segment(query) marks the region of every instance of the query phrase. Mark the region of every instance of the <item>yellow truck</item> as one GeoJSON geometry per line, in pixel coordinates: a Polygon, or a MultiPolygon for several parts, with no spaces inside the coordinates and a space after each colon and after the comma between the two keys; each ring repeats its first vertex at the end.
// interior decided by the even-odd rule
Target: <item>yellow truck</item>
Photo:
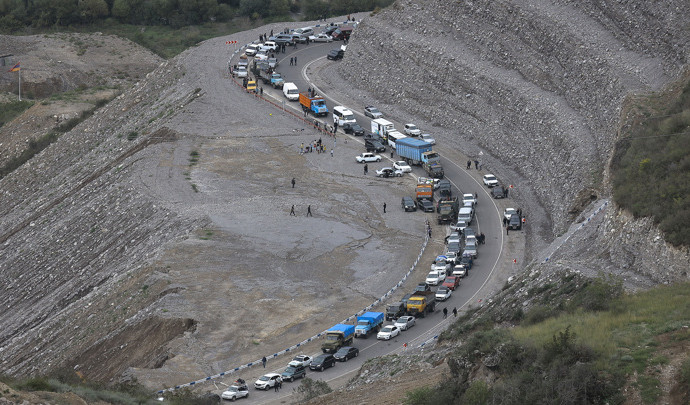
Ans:
{"type": "Polygon", "coordinates": [[[419,291],[414,293],[408,300],[406,306],[407,314],[412,316],[419,317],[425,317],[426,314],[434,311],[436,302],[435,300],[435,296],[433,291],[428,290],[423,292],[419,291]]]}

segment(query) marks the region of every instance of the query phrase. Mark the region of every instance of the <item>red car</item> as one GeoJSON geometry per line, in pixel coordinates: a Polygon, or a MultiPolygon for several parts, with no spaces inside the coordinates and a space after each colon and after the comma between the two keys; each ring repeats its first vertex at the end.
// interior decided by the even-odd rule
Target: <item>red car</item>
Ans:
{"type": "Polygon", "coordinates": [[[448,276],[443,283],[442,286],[448,287],[450,290],[454,290],[458,287],[460,282],[460,278],[455,276],[448,276]]]}

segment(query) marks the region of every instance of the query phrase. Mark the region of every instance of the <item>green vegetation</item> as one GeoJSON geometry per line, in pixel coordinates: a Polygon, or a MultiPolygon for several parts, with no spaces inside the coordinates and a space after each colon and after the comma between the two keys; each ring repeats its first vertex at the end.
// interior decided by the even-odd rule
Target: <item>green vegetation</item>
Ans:
{"type": "Polygon", "coordinates": [[[318,380],[314,380],[308,377],[304,377],[299,386],[294,390],[297,403],[302,403],[308,401],[321,395],[327,394],[333,391],[332,390],[325,381],[318,380]]]}
{"type": "Polygon", "coordinates": [[[667,241],[676,246],[690,246],[690,153],[690,78],[686,77],[679,89],[670,90],[666,93],[642,98],[633,102],[622,127],[629,129],[617,144],[612,164],[614,199],[622,207],[628,210],[636,217],[651,217],[663,232],[667,241]]]}
{"type": "Polygon", "coordinates": [[[29,108],[35,103],[32,101],[23,101],[16,101],[5,103],[0,104],[0,127],[2,127],[5,123],[9,122],[29,108]]]}
{"type": "MultiPolygon", "coordinates": [[[[424,387],[408,392],[404,403],[411,405],[443,403],[452,404],[511,404],[542,403],[545,397],[552,403],[602,403],[619,404],[625,401],[621,389],[627,382],[636,389],[645,403],[656,403],[661,395],[660,369],[671,361],[665,353],[685,347],[690,339],[687,328],[690,323],[690,283],[659,287],[649,291],[628,295],[624,295],[619,281],[602,278],[589,282],[582,278],[568,276],[546,288],[532,298],[538,302],[552,300],[552,306],[537,305],[525,313],[525,320],[532,319],[513,328],[498,328],[486,319],[495,319],[498,315],[491,309],[476,311],[472,316],[461,318],[442,336],[440,340],[463,342],[447,360],[453,377],[435,387],[424,387]],[[495,374],[496,382],[492,384],[467,378],[482,367],[495,374]],[[572,289],[570,283],[580,286],[572,289]]],[[[681,365],[676,382],[690,391],[690,358],[681,365]]]]}

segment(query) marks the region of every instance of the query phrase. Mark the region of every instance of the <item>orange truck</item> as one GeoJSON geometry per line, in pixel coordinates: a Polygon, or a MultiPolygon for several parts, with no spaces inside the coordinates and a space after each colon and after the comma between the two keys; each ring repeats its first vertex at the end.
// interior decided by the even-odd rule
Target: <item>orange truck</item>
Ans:
{"type": "Polygon", "coordinates": [[[416,188],[416,197],[418,201],[423,199],[427,199],[428,200],[433,201],[433,186],[430,184],[418,184],[416,188]]]}
{"type": "Polygon", "coordinates": [[[310,95],[306,93],[299,93],[299,101],[304,111],[309,111],[317,116],[326,116],[329,112],[325,100],[321,97],[310,97],[310,95]]]}

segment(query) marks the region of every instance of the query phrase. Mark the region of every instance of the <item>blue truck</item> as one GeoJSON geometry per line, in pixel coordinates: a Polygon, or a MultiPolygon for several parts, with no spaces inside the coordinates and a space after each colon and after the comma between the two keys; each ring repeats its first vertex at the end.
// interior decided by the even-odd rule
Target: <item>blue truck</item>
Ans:
{"type": "Polygon", "coordinates": [[[362,338],[367,338],[370,333],[376,333],[380,330],[384,320],[386,314],[379,312],[367,312],[362,315],[357,317],[357,325],[355,329],[355,337],[362,338]]]}
{"type": "Polygon", "coordinates": [[[351,345],[352,344],[355,331],[355,325],[337,324],[326,331],[325,341],[322,345],[322,351],[325,353],[334,353],[342,347],[351,345]]]}
{"type": "Polygon", "coordinates": [[[415,138],[407,137],[396,140],[396,152],[403,160],[412,165],[431,165],[440,161],[440,157],[438,153],[433,151],[431,144],[421,139],[415,138]]]}
{"type": "Polygon", "coordinates": [[[329,112],[325,101],[322,97],[314,96],[313,94],[303,93],[299,93],[299,101],[304,111],[308,111],[312,113],[316,116],[326,116],[329,112]]]}

